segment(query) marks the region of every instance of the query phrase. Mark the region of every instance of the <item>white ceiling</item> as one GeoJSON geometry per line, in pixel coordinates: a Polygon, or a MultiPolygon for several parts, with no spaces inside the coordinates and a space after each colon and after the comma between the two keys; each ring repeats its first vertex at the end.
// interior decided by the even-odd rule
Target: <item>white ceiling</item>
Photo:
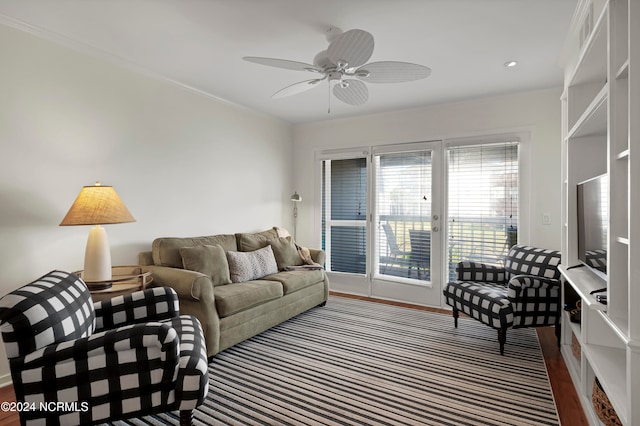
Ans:
{"type": "Polygon", "coordinates": [[[44,36],[85,52],[106,58],[170,80],[217,98],[264,112],[292,122],[303,122],[423,106],[438,103],[476,98],[506,93],[562,86],[561,55],[577,0],[161,0],[0,0],[0,21],[44,36]],[[243,61],[242,56],[263,56],[312,63],[315,54],[327,47],[325,32],[331,25],[346,30],[357,28],[373,33],[376,48],[370,61],[403,61],[426,65],[432,69],[432,76],[420,81],[394,84],[369,84],[369,101],[363,106],[349,106],[331,97],[331,114],[327,113],[329,91],[326,83],[301,94],[282,99],[271,99],[271,95],[285,86],[311,78],[304,72],[268,67],[243,61]],[[506,68],[503,64],[509,60],[518,60],[518,67],[506,68]]]}

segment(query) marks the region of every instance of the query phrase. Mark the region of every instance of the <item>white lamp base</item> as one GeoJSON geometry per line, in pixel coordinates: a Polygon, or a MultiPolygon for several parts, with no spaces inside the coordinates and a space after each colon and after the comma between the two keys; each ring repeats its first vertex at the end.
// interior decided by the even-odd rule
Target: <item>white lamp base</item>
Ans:
{"type": "Polygon", "coordinates": [[[108,281],[112,279],[112,274],[110,250],[109,244],[105,228],[97,225],[91,228],[88,238],[85,253],[83,279],[87,282],[108,281]]]}

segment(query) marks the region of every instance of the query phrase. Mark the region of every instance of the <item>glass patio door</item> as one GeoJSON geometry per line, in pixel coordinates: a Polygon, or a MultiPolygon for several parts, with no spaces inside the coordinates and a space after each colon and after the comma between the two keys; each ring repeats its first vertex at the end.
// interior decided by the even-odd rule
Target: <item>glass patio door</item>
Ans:
{"type": "Polygon", "coordinates": [[[372,295],[429,304],[438,305],[441,291],[441,214],[442,208],[440,199],[441,141],[375,147],[373,155],[375,214],[373,224],[373,254],[372,295]]]}
{"type": "Polygon", "coordinates": [[[469,140],[452,140],[376,146],[337,152],[327,151],[317,154],[321,192],[321,226],[322,247],[327,255],[326,269],[334,291],[433,306],[441,306],[442,282],[456,279],[455,270],[458,261],[475,260],[500,265],[509,249],[518,239],[521,146],[519,138],[511,135],[469,140]]]}

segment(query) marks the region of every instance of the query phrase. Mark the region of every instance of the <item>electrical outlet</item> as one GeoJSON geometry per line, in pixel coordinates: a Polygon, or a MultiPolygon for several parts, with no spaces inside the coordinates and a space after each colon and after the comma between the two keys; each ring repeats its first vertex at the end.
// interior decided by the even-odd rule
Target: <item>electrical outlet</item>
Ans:
{"type": "Polygon", "coordinates": [[[545,225],[551,225],[551,217],[550,213],[543,213],[542,216],[542,224],[545,225]]]}

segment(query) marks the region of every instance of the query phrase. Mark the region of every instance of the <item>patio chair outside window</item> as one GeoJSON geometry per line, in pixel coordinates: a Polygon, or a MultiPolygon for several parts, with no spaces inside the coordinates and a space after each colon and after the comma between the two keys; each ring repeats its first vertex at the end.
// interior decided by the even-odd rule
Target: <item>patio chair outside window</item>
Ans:
{"type": "MultiPolygon", "coordinates": [[[[389,249],[388,256],[386,257],[386,261],[381,272],[381,273],[385,273],[389,265],[406,265],[406,257],[410,256],[411,252],[401,249],[398,244],[396,236],[390,224],[386,223],[382,225],[388,245],[389,249]]],[[[407,273],[407,278],[410,273],[410,267],[407,273]]]]}

